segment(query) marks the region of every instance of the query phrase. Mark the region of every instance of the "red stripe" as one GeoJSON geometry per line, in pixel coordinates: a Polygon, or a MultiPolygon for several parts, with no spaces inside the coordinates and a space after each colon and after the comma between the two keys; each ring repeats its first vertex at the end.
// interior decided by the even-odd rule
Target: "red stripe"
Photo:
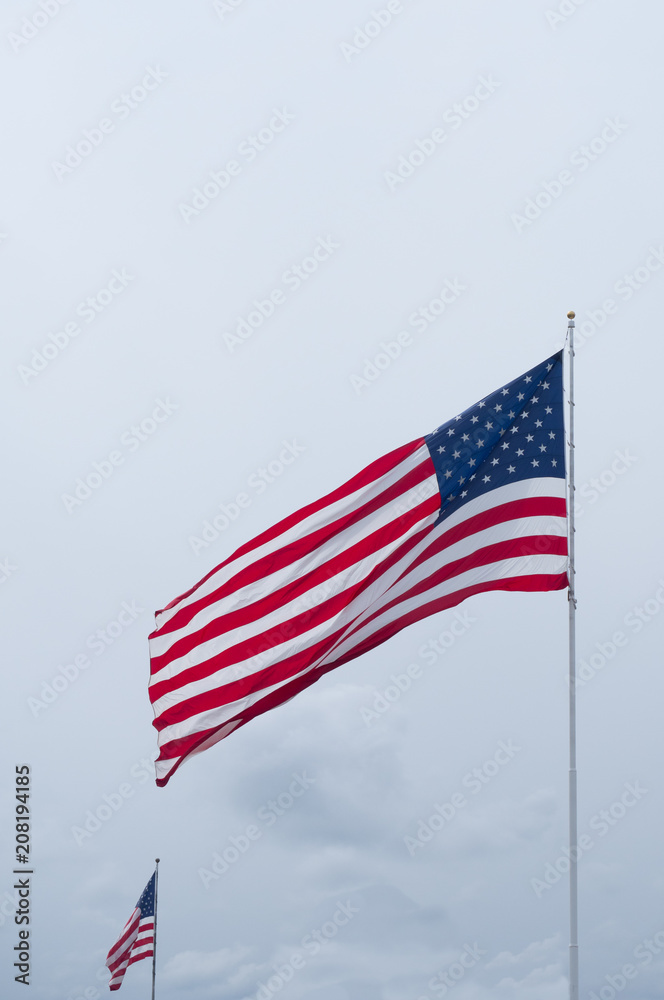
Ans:
{"type": "MultiPolygon", "coordinates": [[[[351,605],[353,601],[421,542],[434,528],[430,525],[415,533],[385,559],[362,581],[355,586],[335,595],[320,606],[307,610],[283,623],[231,646],[201,663],[176,672],[173,676],[149,684],[149,697],[153,704],[164,695],[178,690],[185,684],[204,679],[227,667],[246,661],[306,632],[335,615],[338,609],[342,610],[351,605]]],[[[261,670],[256,670],[247,677],[230,681],[222,687],[223,691],[232,693],[228,700],[233,701],[300,671],[307,664],[310,649],[326,652],[333,637],[328,636],[299,652],[261,670]],[[282,677],[274,674],[286,664],[292,664],[282,677]]],[[[204,710],[200,708],[185,712],[181,717],[169,716],[175,722],[204,710]]],[[[333,635],[340,636],[352,623],[347,623],[333,635]]],[[[158,715],[159,728],[164,728],[163,715],[158,715]]],[[[179,709],[176,704],[164,712],[174,713],[179,709]]],[[[365,609],[359,609],[357,615],[362,614],[365,609]]]]}
{"type": "Polygon", "coordinates": [[[128,966],[146,958],[152,957],[153,953],[153,949],[145,952],[140,955],[133,955],[129,959],[128,966]]]}
{"type": "Polygon", "coordinates": [[[337,489],[282,520],[238,549],[227,559],[218,565],[186,592],[173,600],[159,614],[171,609],[191,595],[221,568],[258,547],[272,540],[313,514],[331,505],[387,475],[410,455],[424,445],[424,438],[422,437],[388,453],[372,463],[359,473],[337,489]]]}
{"type": "MultiPolygon", "coordinates": [[[[428,533],[438,534],[432,526],[416,534],[376,567],[368,577],[354,587],[335,595],[322,604],[306,611],[281,624],[230,647],[203,662],[150,685],[149,696],[153,704],[163,696],[179,689],[185,684],[202,680],[235,663],[245,661],[310,630],[324,621],[328,621],[348,606],[397,562],[428,533]]],[[[250,675],[218,686],[215,700],[209,692],[199,694],[170,707],[159,715],[157,728],[161,729],[212,708],[230,703],[263,688],[285,680],[305,667],[309,656],[322,654],[329,649],[331,636],[310,647],[250,675]]],[[[380,606],[370,617],[362,621],[362,627],[396,604],[453,576],[475,567],[515,556],[541,552],[539,544],[524,537],[484,547],[469,556],[448,564],[389,604],[380,606]]],[[[524,516],[525,510],[521,501],[499,509],[503,518],[524,516]]],[[[419,565],[432,553],[440,550],[443,540],[436,539],[412,565],[419,565]]],[[[553,548],[549,550],[566,554],[566,539],[552,535],[553,548]]],[[[213,634],[208,633],[205,638],[223,634],[226,628],[219,627],[230,615],[210,623],[213,634]]],[[[479,515],[469,520],[486,528],[486,519],[479,515]]],[[[500,515],[495,511],[491,523],[498,524],[500,515]]],[[[195,641],[179,655],[199,644],[195,641]]],[[[348,622],[341,631],[350,627],[348,622]]],[[[163,661],[168,654],[158,658],[163,661]]]]}
{"type": "Polygon", "coordinates": [[[135,909],[125,926],[119,938],[110,950],[107,956],[107,962],[111,960],[112,956],[121,948],[123,949],[117,961],[121,960],[127,949],[127,943],[132,937],[132,944],[137,929],[140,924],[141,914],[141,910],[135,909]]]}
{"type": "MultiPolygon", "coordinates": [[[[164,709],[153,721],[152,725],[159,731],[167,727],[184,721],[193,716],[230,704],[248,695],[282,682],[299,673],[317,659],[322,658],[346,633],[349,625],[345,625],[305,649],[291,655],[249,676],[221,685],[178,702],[164,709]]],[[[181,682],[176,685],[176,689],[181,686],[181,682]]]]}
{"type": "MultiPolygon", "coordinates": [[[[198,631],[181,638],[165,653],[151,658],[150,670],[153,675],[164,668],[174,659],[185,655],[202,642],[214,638],[240,625],[261,617],[271,611],[270,600],[276,608],[285,602],[285,596],[291,587],[289,600],[302,592],[297,583],[287,585],[266,599],[265,605],[260,601],[229,615],[218,617],[198,631]],[[252,619],[254,606],[257,610],[252,619]]],[[[565,501],[554,498],[529,498],[507,503],[474,516],[444,532],[436,543],[437,552],[472,534],[511,519],[544,515],[565,516],[565,501]]],[[[327,567],[337,568],[334,560],[339,560],[338,571],[353,563],[351,559],[371,554],[382,546],[384,536],[389,541],[390,526],[386,526],[347,550],[350,555],[345,565],[343,552],[309,575],[317,574],[315,579],[323,581],[329,577],[327,567]]],[[[408,511],[403,516],[404,530],[417,520],[420,512],[424,515],[432,513],[439,501],[437,495],[416,508],[417,513],[413,518],[408,511]]],[[[239,575],[210,596],[209,603],[219,598],[224,590],[235,590],[239,575]]],[[[215,668],[188,680],[199,679],[229,663],[221,660],[215,668]]],[[[166,628],[156,630],[153,635],[163,635],[172,623],[168,622],[166,628]]],[[[288,635],[290,626],[285,623],[281,627],[288,635]]],[[[421,556],[413,563],[414,567],[427,556],[421,556]]],[[[206,606],[208,598],[198,602],[200,607],[206,606]]],[[[248,657],[239,656],[229,662],[248,657]]],[[[276,567],[270,566],[270,573],[276,567]]],[[[329,575],[335,575],[331,569],[329,575]]]]}
{"type": "MultiPolygon", "coordinates": [[[[340,538],[344,531],[380,509],[434,474],[432,460],[428,459],[411,471],[391,487],[372,500],[348,512],[337,520],[291,542],[267,554],[237,573],[214,592],[183,608],[162,626],[158,627],[150,637],[166,634],[186,626],[199,611],[251,584],[310,555],[331,539],[340,538]]],[[[406,531],[408,519],[403,516],[392,522],[400,525],[402,531],[406,531]]],[[[162,657],[155,657],[153,672],[163,666],[162,657]]],[[[433,499],[435,503],[433,509],[440,503],[438,494],[433,499]]]]}
{"type": "MultiPolygon", "coordinates": [[[[296,577],[274,592],[224,616],[225,627],[222,631],[240,626],[265,616],[309,590],[328,580],[350,566],[387,545],[401,534],[405,534],[413,525],[436,511],[441,503],[437,493],[392,521],[332,556],[323,564],[301,576],[296,577]]],[[[154,632],[153,636],[161,637],[170,632],[186,626],[196,614],[238,589],[236,577],[232,579],[209,596],[185,608],[163,627],[154,632]],[[187,620],[179,615],[192,611],[187,620]],[[176,617],[177,625],[171,628],[176,617]]],[[[213,637],[205,633],[206,625],[190,635],[199,636],[198,642],[213,637]]],[[[182,640],[177,640],[169,650],[169,655],[182,640]]],[[[273,562],[268,569],[270,573],[275,571],[273,562]]],[[[174,655],[183,655],[179,649],[174,655]]],[[[266,574],[256,574],[257,579],[266,574]]]]}
{"type": "Polygon", "coordinates": [[[131,964],[148,957],[152,957],[153,951],[138,952],[147,947],[154,947],[154,917],[142,918],[140,909],[136,908],[126,925],[119,939],[110,950],[106,960],[106,964],[111,975],[109,986],[112,991],[120,988],[127,968],[131,964]]]}
{"type": "MultiPolygon", "coordinates": [[[[491,544],[477,550],[462,558],[449,563],[419,581],[388,604],[383,605],[368,618],[361,623],[362,627],[392,608],[405,601],[417,596],[454,577],[476,568],[489,565],[512,558],[518,558],[530,555],[552,554],[567,555],[567,538],[559,536],[546,536],[538,535],[521,537],[491,544]],[[540,546],[542,538],[547,538],[547,547],[544,551],[540,546]]],[[[410,566],[401,579],[405,578],[411,571],[410,566]]]]}
{"type": "MultiPolygon", "coordinates": [[[[260,620],[312,589],[324,583],[345,569],[369,557],[412,528],[414,524],[436,511],[440,502],[438,494],[405,514],[331,557],[324,563],[300,577],[295,577],[277,590],[242,607],[224,614],[222,610],[208,623],[176,640],[167,652],[151,657],[151,673],[155,674],[174,659],[185,655],[200,644],[241,626],[260,620]]],[[[237,577],[211,595],[210,604],[238,588],[237,577]]],[[[207,606],[208,600],[199,603],[198,611],[207,606]]],[[[160,629],[152,635],[162,637],[164,632],[160,629]]],[[[279,568],[273,564],[269,568],[270,574],[279,568]]]]}
{"type": "MultiPolygon", "coordinates": [[[[541,536],[499,542],[483,548],[438,570],[389,603],[380,605],[372,614],[353,627],[348,624],[314,645],[249,676],[226,684],[216,686],[211,690],[193,696],[165,709],[152,724],[160,730],[195,716],[232,703],[257,691],[285,681],[321,658],[340,640],[346,641],[356,630],[362,629],[394,607],[428,591],[445,581],[472,569],[509,559],[531,554],[539,554],[538,540],[541,536]]],[[[567,554],[567,539],[554,536],[549,539],[556,554],[567,554]]],[[[328,604],[343,610],[349,603],[346,595],[342,594],[328,604]]],[[[179,677],[163,683],[178,688],[183,684],[179,677]]],[[[453,604],[460,603],[455,597],[453,604]]]]}
{"type": "Polygon", "coordinates": [[[158,760],[168,760],[179,754],[179,758],[168,776],[156,780],[157,785],[162,786],[166,784],[172,775],[189,755],[199,746],[231,722],[235,722],[241,719],[241,726],[256,716],[291,699],[296,694],[313,684],[321,674],[313,670],[310,675],[294,680],[275,691],[267,695],[253,706],[229,720],[220,725],[194,735],[168,742],[161,747],[158,760]]]}
{"type": "Polygon", "coordinates": [[[486,510],[444,530],[439,539],[436,551],[441,551],[445,548],[475,533],[508,521],[529,517],[549,516],[566,519],[566,502],[564,498],[544,497],[531,497],[507,502],[486,510]]]}
{"type": "Polygon", "coordinates": [[[560,590],[568,586],[567,573],[560,574],[534,574],[489,581],[464,588],[449,595],[443,596],[408,612],[398,619],[385,625],[379,630],[367,637],[339,658],[321,668],[323,673],[355,658],[385,641],[409,625],[442,611],[456,606],[475,594],[494,591],[529,592],[538,592],[560,590]]]}
{"type": "MultiPolygon", "coordinates": [[[[153,723],[156,729],[161,730],[191,717],[231,703],[262,689],[285,681],[328,652],[341,637],[346,638],[353,633],[352,623],[347,623],[340,629],[311,646],[250,675],[182,700],[162,711],[153,723]]],[[[307,631],[323,620],[329,620],[351,605],[354,598],[373,582],[370,576],[363,584],[356,586],[354,593],[345,591],[324,603],[325,619],[315,609],[298,616],[287,623],[289,631],[284,634],[284,626],[279,626],[220,653],[205,662],[150,686],[150,699],[152,704],[165,694],[180,688],[186,683],[201,680],[233,662],[258,655],[258,642],[267,641],[270,648],[307,631]],[[243,655],[237,656],[236,650],[242,650],[243,655]]],[[[408,591],[386,604],[381,604],[369,617],[363,618],[357,628],[362,628],[403,602],[432,589],[447,580],[473,569],[521,556],[539,554],[542,535],[508,540],[488,545],[450,563],[414,584],[408,591]]],[[[548,551],[567,555],[567,538],[547,535],[548,551]]],[[[384,573],[387,567],[379,566],[380,574],[384,573]]]]}
{"type": "Polygon", "coordinates": [[[257,716],[288,701],[298,693],[310,686],[324,674],[378,645],[411,624],[438,612],[455,606],[474,594],[498,590],[525,592],[536,592],[563,589],[568,586],[567,575],[563,573],[554,575],[543,574],[518,577],[475,585],[438,599],[410,612],[396,621],[390,623],[336,660],[318,668],[310,674],[292,681],[266,696],[254,705],[218,726],[193,735],[164,744],[160,749],[159,761],[174,759],[174,766],[167,776],[156,779],[156,784],[161,787],[165,786],[187,757],[198,747],[228,725],[239,722],[234,732],[257,716]]]}

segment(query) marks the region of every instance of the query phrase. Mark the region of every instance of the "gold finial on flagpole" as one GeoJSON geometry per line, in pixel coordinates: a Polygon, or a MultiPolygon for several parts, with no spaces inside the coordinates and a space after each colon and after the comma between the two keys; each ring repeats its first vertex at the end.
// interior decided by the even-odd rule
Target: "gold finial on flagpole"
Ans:
{"type": "Polygon", "coordinates": [[[567,318],[570,319],[574,319],[575,317],[575,312],[572,310],[567,313],[567,318]]]}

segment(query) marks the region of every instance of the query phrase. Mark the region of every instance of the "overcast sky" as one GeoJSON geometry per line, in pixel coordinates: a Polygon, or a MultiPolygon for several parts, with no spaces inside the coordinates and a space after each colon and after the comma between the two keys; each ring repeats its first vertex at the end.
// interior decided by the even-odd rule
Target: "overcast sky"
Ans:
{"type": "MultiPolygon", "coordinates": [[[[662,756],[664,577],[659,413],[664,269],[661,4],[599,0],[339,0],[19,1],[0,6],[3,158],[0,252],[4,337],[4,513],[0,552],[4,637],[0,897],[1,994],[24,996],[14,977],[14,766],[29,764],[32,784],[31,997],[35,1000],[92,1000],[107,993],[104,959],[161,857],[157,997],[232,1000],[562,1000],[567,996],[567,594],[486,594],[413,627],[187,763],[164,790],[153,783],[156,734],[146,692],[152,615],[260,530],[336,487],[375,458],[429,431],[562,347],[568,308],[577,310],[578,657],[584,681],[578,692],[579,774],[581,997],[664,997],[664,902],[662,756]]],[[[150,962],[129,969],[122,1000],[148,997],[150,962]]]]}

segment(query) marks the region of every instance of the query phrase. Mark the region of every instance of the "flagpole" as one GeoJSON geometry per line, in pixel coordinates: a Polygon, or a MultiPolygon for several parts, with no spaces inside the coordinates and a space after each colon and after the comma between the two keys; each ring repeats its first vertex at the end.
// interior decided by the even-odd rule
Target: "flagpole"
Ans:
{"type": "Polygon", "coordinates": [[[152,978],[152,989],[151,1000],[155,1000],[156,959],[157,939],[157,906],[158,884],[158,868],[160,859],[156,857],[155,861],[156,865],[155,870],[155,885],[154,908],[154,926],[153,949],[152,978]]]}
{"type": "Polygon", "coordinates": [[[576,628],[575,564],[574,471],[575,446],[574,439],[574,348],[575,313],[571,310],[567,315],[568,320],[569,358],[569,532],[568,606],[569,614],[569,830],[570,862],[570,933],[569,956],[569,1000],[578,1000],[579,993],[578,916],[578,877],[577,808],[576,714],[576,628]]]}

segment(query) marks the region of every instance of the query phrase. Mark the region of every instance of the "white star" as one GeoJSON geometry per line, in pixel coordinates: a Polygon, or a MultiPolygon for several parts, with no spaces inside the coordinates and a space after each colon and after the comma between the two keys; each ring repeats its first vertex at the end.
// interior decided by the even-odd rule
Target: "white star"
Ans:
{"type": "Polygon", "coordinates": [[[551,407],[547,406],[545,410],[546,414],[548,415],[552,414],[553,411],[551,407]]]}
{"type": "Polygon", "coordinates": [[[472,469],[476,463],[476,460],[471,458],[469,461],[469,465],[472,469]]]}
{"type": "Polygon", "coordinates": [[[505,433],[505,429],[501,429],[499,433],[499,436],[502,437],[505,433]]]}
{"type": "Polygon", "coordinates": [[[467,433],[462,435],[462,441],[466,442],[467,441],[469,440],[469,436],[467,433]]]}
{"type": "Polygon", "coordinates": [[[500,463],[498,458],[494,458],[491,463],[494,467],[495,466],[500,463]]]}
{"type": "Polygon", "coordinates": [[[549,383],[545,381],[541,383],[541,388],[546,389],[550,388],[549,387],[549,383]]]}
{"type": "Polygon", "coordinates": [[[527,442],[531,442],[534,440],[534,436],[530,434],[526,436],[526,438],[527,442]]]}
{"type": "Polygon", "coordinates": [[[470,477],[470,481],[474,480],[475,478],[475,474],[474,474],[470,477]]]}
{"type": "Polygon", "coordinates": [[[468,491],[463,491],[461,494],[461,498],[465,498],[467,494],[468,491]]]}
{"type": "Polygon", "coordinates": [[[483,478],[482,482],[486,483],[490,482],[491,477],[487,475],[483,478]]]}
{"type": "Polygon", "coordinates": [[[513,426],[510,428],[510,432],[514,434],[519,432],[518,428],[519,427],[513,426]]]}
{"type": "Polygon", "coordinates": [[[535,405],[538,401],[538,397],[534,396],[533,396],[530,401],[531,403],[535,403],[535,405]]]}
{"type": "Polygon", "coordinates": [[[482,401],[478,404],[479,408],[482,408],[486,405],[484,401],[482,401]]]}
{"type": "Polygon", "coordinates": [[[542,444],[541,446],[540,444],[540,451],[542,452],[546,452],[546,445],[542,444]]]}
{"type": "Polygon", "coordinates": [[[533,459],[532,461],[532,465],[535,467],[537,467],[539,466],[539,462],[537,460],[533,459]]]}
{"type": "Polygon", "coordinates": [[[510,474],[515,472],[515,467],[511,465],[508,467],[508,471],[510,474]]]}
{"type": "Polygon", "coordinates": [[[525,397],[525,394],[523,393],[519,393],[517,397],[518,401],[522,401],[525,397]]]}
{"type": "Polygon", "coordinates": [[[502,391],[502,395],[504,396],[509,394],[509,390],[507,388],[503,388],[502,391]]]}
{"type": "Polygon", "coordinates": [[[462,419],[462,415],[457,415],[455,418],[456,421],[458,421],[462,419]]]}
{"type": "Polygon", "coordinates": [[[445,478],[447,479],[451,478],[452,474],[452,472],[448,470],[445,473],[445,478]]]}
{"type": "Polygon", "coordinates": [[[456,450],[455,452],[454,450],[453,457],[454,459],[458,459],[459,458],[461,454],[460,451],[456,450]]]}
{"type": "Polygon", "coordinates": [[[537,420],[535,423],[535,424],[537,428],[541,428],[542,426],[542,422],[541,420],[537,420]]]}
{"type": "Polygon", "coordinates": [[[484,446],[484,441],[480,439],[480,440],[477,441],[477,447],[480,448],[484,446]]]}
{"type": "Polygon", "coordinates": [[[449,428],[448,431],[448,436],[450,436],[454,435],[455,432],[453,428],[449,428]]]}
{"type": "Polygon", "coordinates": [[[554,459],[552,461],[552,466],[555,467],[557,466],[557,461],[558,460],[554,459]]]}
{"type": "Polygon", "coordinates": [[[529,411],[522,411],[522,417],[524,418],[528,418],[529,416],[529,411]]]}
{"type": "Polygon", "coordinates": [[[496,412],[501,412],[502,410],[502,404],[497,404],[494,408],[496,412]]]}
{"type": "Polygon", "coordinates": [[[503,450],[505,450],[509,448],[509,444],[508,442],[504,442],[501,446],[503,450]]]}
{"type": "Polygon", "coordinates": [[[520,457],[524,455],[524,450],[522,449],[517,449],[517,456],[520,457]]]}
{"type": "Polygon", "coordinates": [[[438,453],[443,453],[445,452],[445,448],[444,446],[440,446],[437,450],[438,450],[438,453]]]}
{"type": "Polygon", "coordinates": [[[551,439],[555,439],[555,432],[549,432],[549,438],[551,439]]]}
{"type": "Polygon", "coordinates": [[[550,362],[547,366],[547,372],[550,372],[553,367],[553,364],[551,363],[550,362]]]}
{"type": "Polygon", "coordinates": [[[463,476],[459,478],[459,485],[463,485],[464,481],[465,483],[465,479],[463,476]]]}
{"type": "Polygon", "coordinates": [[[530,383],[532,381],[532,377],[530,376],[525,376],[524,380],[526,383],[530,383]]]}
{"type": "Polygon", "coordinates": [[[480,417],[474,416],[470,419],[473,424],[478,422],[479,418],[480,417]]]}
{"type": "Polygon", "coordinates": [[[516,415],[514,411],[509,411],[508,416],[509,419],[514,419],[516,415]]]}
{"type": "Polygon", "coordinates": [[[493,424],[491,421],[487,421],[486,425],[485,423],[485,427],[487,430],[491,430],[493,428],[493,424]]]}

